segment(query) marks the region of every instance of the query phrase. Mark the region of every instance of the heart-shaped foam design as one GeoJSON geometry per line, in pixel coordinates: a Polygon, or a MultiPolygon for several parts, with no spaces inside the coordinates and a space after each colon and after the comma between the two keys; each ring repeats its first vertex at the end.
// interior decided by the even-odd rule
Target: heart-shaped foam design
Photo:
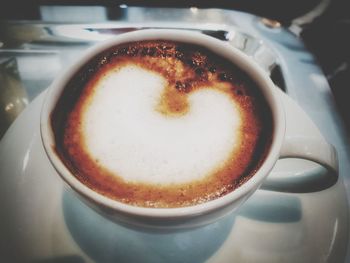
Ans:
{"type": "Polygon", "coordinates": [[[98,80],[95,89],[83,115],[83,131],[87,150],[92,159],[96,160],[105,168],[126,181],[133,182],[161,184],[183,183],[203,178],[224,165],[232,155],[233,151],[239,146],[239,133],[241,122],[238,106],[228,95],[211,87],[199,89],[188,94],[184,93],[188,106],[188,111],[182,115],[172,116],[163,114],[156,109],[162,99],[162,95],[167,83],[163,76],[157,73],[146,70],[134,65],[128,65],[118,69],[110,70],[98,80]]]}

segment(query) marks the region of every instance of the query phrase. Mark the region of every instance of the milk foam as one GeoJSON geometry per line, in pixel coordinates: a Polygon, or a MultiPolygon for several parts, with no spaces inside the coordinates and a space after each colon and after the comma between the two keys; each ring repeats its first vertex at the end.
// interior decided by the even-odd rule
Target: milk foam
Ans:
{"type": "Polygon", "coordinates": [[[118,70],[110,71],[98,81],[92,98],[83,116],[83,129],[87,150],[92,157],[109,170],[127,181],[161,184],[182,183],[203,178],[222,165],[227,161],[234,148],[239,146],[238,131],[241,124],[241,120],[238,109],[233,100],[225,93],[212,89],[199,89],[188,94],[189,110],[184,116],[166,116],[156,111],[156,106],[161,98],[162,91],[167,83],[165,79],[157,73],[148,71],[133,65],[128,65],[118,70]]]}

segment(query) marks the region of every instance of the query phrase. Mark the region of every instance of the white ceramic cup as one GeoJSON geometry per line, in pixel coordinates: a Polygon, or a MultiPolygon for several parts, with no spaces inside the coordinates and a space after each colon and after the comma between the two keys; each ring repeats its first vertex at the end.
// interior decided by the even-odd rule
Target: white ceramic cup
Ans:
{"type": "MultiPolygon", "coordinates": [[[[335,150],[323,137],[312,122],[301,109],[291,110],[284,105],[282,92],[277,89],[265,71],[258,66],[255,61],[227,43],[199,33],[180,30],[164,30],[144,30],[127,33],[117,36],[109,41],[98,44],[87,51],[73,66],[69,68],[53,82],[47,93],[41,114],[41,135],[43,144],[50,161],[63,180],[87,203],[105,216],[118,222],[133,226],[144,227],[154,229],[174,229],[195,227],[210,223],[220,218],[239,206],[265,182],[269,182],[268,176],[278,159],[289,157],[301,158],[314,161],[327,168],[328,172],[321,175],[296,174],[294,183],[290,183],[291,189],[296,187],[304,192],[313,191],[312,185],[316,184],[326,189],[337,181],[337,159],[335,150]],[[176,208],[147,208],[128,205],[108,198],[92,190],[79,181],[62,162],[55,152],[55,141],[50,120],[50,115],[67,83],[77,71],[93,57],[112,46],[133,41],[163,39],[189,43],[205,47],[222,57],[232,62],[244,71],[257,83],[268,103],[273,115],[273,125],[272,144],[265,160],[254,176],[245,183],[235,190],[217,199],[193,206],[176,208]]],[[[271,180],[274,190],[287,191],[289,183],[281,177],[281,182],[271,180]]]]}

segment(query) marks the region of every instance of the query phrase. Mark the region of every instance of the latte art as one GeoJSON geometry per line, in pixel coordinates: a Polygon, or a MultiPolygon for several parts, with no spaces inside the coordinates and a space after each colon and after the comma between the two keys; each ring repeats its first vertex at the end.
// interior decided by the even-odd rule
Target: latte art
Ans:
{"type": "Polygon", "coordinates": [[[108,197],[133,205],[151,207],[175,207],[192,205],[217,198],[233,190],[250,178],[259,167],[269,146],[272,128],[270,112],[265,102],[252,81],[233,65],[215,55],[208,50],[191,45],[167,41],[155,40],[124,44],[108,50],[89,62],[87,66],[79,71],[67,86],[52,115],[52,124],[56,140],[56,151],[67,166],[83,184],[108,197]]]}
{"type": "Polygon", "coordinates": [[[240,117],[233,101],[221,92],[205,88],[184,96],[188,96],[189,111],[184,114],[176,117],[168,116],[156,110],[166,85],[166,80],[158,74],[133,66],[128,65],[116,71],[107,72],[95,85],[95,90],[85,112],[82,117],[83,128],[82,132],[86,145],[86,150],[93,159],[98,160],[101,165],[111,171],[114,176],[119,176],[126,181],[159,184],[183,183],[201,179],[209,175],[228,160],[239,142],[240,117]]]}

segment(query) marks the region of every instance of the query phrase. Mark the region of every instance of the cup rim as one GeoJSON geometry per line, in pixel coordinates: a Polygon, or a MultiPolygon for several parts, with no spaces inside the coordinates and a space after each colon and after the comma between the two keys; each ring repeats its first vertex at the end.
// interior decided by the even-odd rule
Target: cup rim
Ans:
{"type": "Polygon", "coordinates": [[[47,91],[41,111],[40,122],[40,132],[43,145],[46,153],[53,166],[62,179],[75,191],[94,203],[107,209],[111,209],[117,213],[153,218],[179,218],[189,217],[206,213],[226,206],[253,192],[262,184],[263,180],[269,173],[278,159],[281,147],[283,142],[285,130],[285,118],[283,106],[276,88],[271,80],[263,69],[250,57],[245,54],[241,51],[233,47],[228,43],[200,33],[186,30],[166,29],[145,29],[121,34],[113,38],[98,44],[87,49],[81,57],[71,66],[66,69],[61,75],[57,77],[49,87],[47,91]],[[170,40],[194,44],[205,47],[217,54],[232,62],[250,76],[258,85],[265,97],[271,109],[273,121],[273,127],[272,142],[268,153],[263,163],[255,174],[248,180],[233,191],[219,198],[191,206],[170,208],[158,208],[140,207],[126,204],[109,198],[92,190],[77,179],[62,162],[55,152],[54,148],[55,142],[50,120],[52,112],[65,85],[84,63],[88,62],[91,58],[109,47],[123,43],[144,40],[157,40],[159,39],[170,40]]]}

